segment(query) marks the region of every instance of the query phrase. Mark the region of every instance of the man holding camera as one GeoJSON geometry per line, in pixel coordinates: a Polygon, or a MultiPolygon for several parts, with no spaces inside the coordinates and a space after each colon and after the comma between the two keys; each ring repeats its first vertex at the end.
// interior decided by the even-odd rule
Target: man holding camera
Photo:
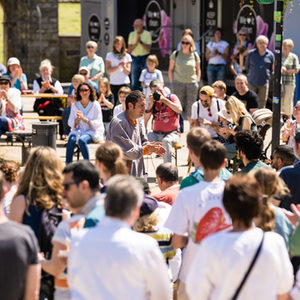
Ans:
{"type": "Polygon", "coordinates": [[[153,131],[148,134],[149,141],[158,141],[162,142],[163,146],[166,150],[166,152],[163,157],[164,162],[171,162],[172,154],[172,145],[178,142],[179,138],[178,134],[179,120],[179,116],[182,112],[182,106],[178,97],[174,94],[169,94],[164,90],[163,83],[156,79],[155,79],[150,82],[151,95],[149,95],[149,103],[148,108],[145,113],[145,122],[146,124],[153,114],[153,131]]]}

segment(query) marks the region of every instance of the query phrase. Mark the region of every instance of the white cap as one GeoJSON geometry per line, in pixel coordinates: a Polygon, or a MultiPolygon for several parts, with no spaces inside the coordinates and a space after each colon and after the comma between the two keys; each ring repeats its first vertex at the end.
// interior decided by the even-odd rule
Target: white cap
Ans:
{"type": "Polygon", "coordinates": [[[83,66],[82,66],[79,68],[79,72],[82,70],[84,70],[88,72],[89,74],[90,72],[88,68],[89,67],[83,66]]]}
{"type": "Polygon", "coordinates": [[[20,66],[20,62],[18,58],[14,57],[12,57],[8,59],[7,66],[14,65],[15,64],[20,66]]]}
{"type": "Polygon", "coordinates": [[[226,109],[224,108],[218,112],[218,115],[225,119],[226,120],[230,123],[233,123],[233,121],[230,115],[231,114],[228,114],[226,109]]]}

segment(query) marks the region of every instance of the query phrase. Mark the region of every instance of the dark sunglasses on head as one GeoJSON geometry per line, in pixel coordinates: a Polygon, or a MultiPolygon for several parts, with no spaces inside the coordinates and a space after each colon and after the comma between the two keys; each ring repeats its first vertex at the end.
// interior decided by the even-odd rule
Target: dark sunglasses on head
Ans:
{"type": "Polygon", "coordinates": [[[0,85],[8,85],[10,83],[7,81],[0,81],[0,85]]]}
{"type": "Polygon", "coordinates": [[[62,184],[64,189],[64,190],[68,191],[70,186],[73,185],[79,185],[81,181],[76,181],[72,182],[64,183],[62,184]]]}
{"type": "Polygon", "coordinates": [[[87,46],[87,49],[94,49],[94,46],[87,46]]]}
{"type": "Polygon", "coordinates": [[[181,44],[184,45],[189,45],[191,43],[182,41],[181,44]]]}
{"type": "Polygon", "coordinates": [[[90,91],[90,89],[79,89],[80,92],[86,92],[90,91]]]}

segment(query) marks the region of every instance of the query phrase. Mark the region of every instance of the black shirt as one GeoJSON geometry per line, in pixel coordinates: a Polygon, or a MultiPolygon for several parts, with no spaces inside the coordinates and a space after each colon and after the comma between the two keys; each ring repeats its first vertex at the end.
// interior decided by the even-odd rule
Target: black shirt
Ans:
{"type": "Polygon", "coordinates": [[[250,90],[248,90],[248,92],[246,94],[242,95],[240,95],[237,91],[232,95],[238,98],[240,100],[245,104],[246,104],[246,108],[249,112],[249,110],[254,108],[258,108],[258,104],[259,100],[258,95],[254,92],[250,90]]]}
{"type": "Polygon", "coordinates": [[[39,249],[37,241],[33,232],[28,226],[9,221],[8,222],[0,224],[0,292],[0,298],[4,300],[18,300],[23,299],[24,295],[25,282],[27,270],[30,265],[38,264],[38,255],[39,249]]]}
{"type": "MultiPolygon", "coordinates": [[[[108,107],[102,102],[101,101],[101,106],[102,112],[103,122],[107,123],[110,122],[113,116],[113,111],[114,107],[111,109],[108,107]]],[[[110,102],[115,106],[114,94],[113,96],[112,92],[109,96],[105,96],[106,100],[110,102]]],[[[99,93],[100,95],[100,92],[99,93]]]]}

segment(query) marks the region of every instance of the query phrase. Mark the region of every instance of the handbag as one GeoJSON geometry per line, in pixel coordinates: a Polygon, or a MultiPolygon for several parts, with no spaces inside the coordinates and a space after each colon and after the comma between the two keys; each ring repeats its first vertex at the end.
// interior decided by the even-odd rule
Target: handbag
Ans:
{"type": "Polygon", "coordinates": [[[233,297],[232,296],[232,300],[236,300],[237,299],[240,292],[248,277],[257,259],[259,254],[261,251],[264,239],[265,233],[264,235],[264,231],[263,234],[262,239],[256,252],[253,258],[249,267],[242,280],[233,297]]]}

